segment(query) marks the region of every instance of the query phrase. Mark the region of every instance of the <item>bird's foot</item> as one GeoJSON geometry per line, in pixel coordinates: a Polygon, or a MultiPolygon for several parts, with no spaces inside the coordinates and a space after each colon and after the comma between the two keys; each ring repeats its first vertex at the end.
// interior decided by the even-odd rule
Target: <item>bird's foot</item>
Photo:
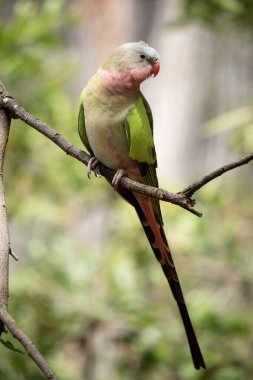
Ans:
{"type": "Polygon", "coordinates": [[[101,177],[101,174],[99,168],[96,166],[100,163],[94,155],[93,157],[91,157],[88,163],[87,168],[87,175],[89,179],[90,177],[90,175],[92,171],[93,170],[96,177],[101,177]]]}
{"type": "Polygon", "coordinates": [[[115,174],[112,180],[112,186],[113,186],[115,190],[117,190],[119,185],[122,178],[126,173],[127,172],[123,169],[119,169],[115,174]]]}

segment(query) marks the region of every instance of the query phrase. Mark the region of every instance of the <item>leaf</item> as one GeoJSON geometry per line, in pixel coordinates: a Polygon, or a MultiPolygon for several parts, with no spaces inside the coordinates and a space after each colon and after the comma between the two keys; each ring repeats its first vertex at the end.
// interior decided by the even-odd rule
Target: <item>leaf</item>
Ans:
{"type": "Polygon", "coordinates": [[[243,7],[246,7],[239,2],[241,1],[235,0],[216,0],[217,5],[219,5],[221,9],[222,9],[230,13],[237,15],[243,14],[245,8],[243,7]]]}
{"type": "Polygon", "coordinates": [[[16,347],[9,341],[5,341],[2,339],[0,339],[0,343],[1,343],[7,348],[10,350],[17,352],[24,355],[28,355],[25,353],[21,350],[16,347]]]}

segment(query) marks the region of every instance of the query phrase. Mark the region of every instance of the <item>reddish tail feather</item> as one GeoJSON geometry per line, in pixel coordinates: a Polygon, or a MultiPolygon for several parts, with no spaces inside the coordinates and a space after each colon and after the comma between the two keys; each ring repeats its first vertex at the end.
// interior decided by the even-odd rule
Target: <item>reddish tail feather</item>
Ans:
{"type": "Polygon", "coordinates": [[[144,230],[154,253],[161,266],[169,284],[173,295],[177,303],[184,326],[188,341],[194,365],[196,369],[204,368],[205,370],[206,367],[190,318],[188,312],[184,299],[182,291],[174,264],[171,254],[163,228],[162,224],[158,221],[153,209],[151,201],[142,197],[142,201],[135,206],[138,215],[144,230]]]}

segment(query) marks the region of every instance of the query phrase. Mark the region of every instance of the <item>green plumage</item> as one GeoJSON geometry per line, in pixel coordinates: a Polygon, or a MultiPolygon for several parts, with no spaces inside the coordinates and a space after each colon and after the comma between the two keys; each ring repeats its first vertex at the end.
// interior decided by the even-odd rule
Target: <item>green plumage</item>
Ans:
{"type": "Polygon", "coordinates": [[[83,99],[83,94],[82,92],[79,98],[78,109],[79,109],[78,116],[78,127],[79,135],[84,145],[90,154],[92,154],[92,150],[89,144],[88,138],[86,133],[85,120],[84,110],[83,99]]]}
{"type": "MultiPolygon", "coordinates": [[[[142,182],[147,185],[158,187],[158,181],[156,173],[156,169],[157,165],[155,148],[153,138],[153,122],[152,113],[149,104],[141,92],[137,101],[132,109],[127,114],[122,123],[124,127],[129,147],[129,155],[132,159],[137,161],[142,177],[142,182]]],[[[83,143],[90,154],[93,154],[91,147],[90,147],[86,131],[85,122],[85,118],[83,100],[83,92],[79,99],[79,105],[78,128],[80,137],[83,143]]],[[[160,223],[163,224],[159,201],[157,198],[151,198],[152,203],[155,211],[156,216],[160,223]]]]}
{"type": "Polygon", "coordinates": [[[139,162],[142,162],[148,164],[155,164],[156,160],[156,156],[153,138],[152,130],[145,106],[143,100],[143,96],[139,96],[139,97],[135,105],[128,113],[124,121],[126,128],[129,146],[129,154],[131,158],[139,162]]]}
{"type": "MultiPolygon", "coordinates": [[[[129,154],[131,158],[137,160],[139,168],[142,175],[142,182],[147,185],[158,187],[158,181],[156,173],[157,162],[153,136],[153,122],[152,113],[149,105],[143,94],[141,94],[132,110],[127,115],[124,122],[129,145],[129,154]]],[[[157,198],[151,198],[152,203],[155,211],[156,216],[161,224],[163,224],[159,201],[157,198]]]]}

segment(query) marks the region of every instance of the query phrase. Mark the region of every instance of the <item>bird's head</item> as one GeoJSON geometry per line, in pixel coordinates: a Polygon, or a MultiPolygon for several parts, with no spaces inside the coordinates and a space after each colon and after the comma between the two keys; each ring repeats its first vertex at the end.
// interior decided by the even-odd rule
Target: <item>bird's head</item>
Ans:
{"type": "Polygon", "coordinates": [[[159,55],[155,49],[149,46],[145,42],[141,41],[139,42],[126,43],[120,46],[117,50],[118,54],[121,55],[121,61],[120,59],[122,65],[125,69],[130,68],[140,68],[151,67],[151,75],[153,74],[155,77],[158,73],[160,68],[160,59],[159,55]]]}
{"type": "Polygon", "coordinates": [[[160,59],[159,55],[155,49],[149,46],[145,42],[141,41],[137,42],[126,43],[118,47],[114,52],[105,62],[101,68],[112,73],[116,73],[124,75],[130,75],[133,81],[136,85],[140,85],[141,82],[148,78],[152,75],[155,76],[158,74],[160,67],[160,59]]]}

